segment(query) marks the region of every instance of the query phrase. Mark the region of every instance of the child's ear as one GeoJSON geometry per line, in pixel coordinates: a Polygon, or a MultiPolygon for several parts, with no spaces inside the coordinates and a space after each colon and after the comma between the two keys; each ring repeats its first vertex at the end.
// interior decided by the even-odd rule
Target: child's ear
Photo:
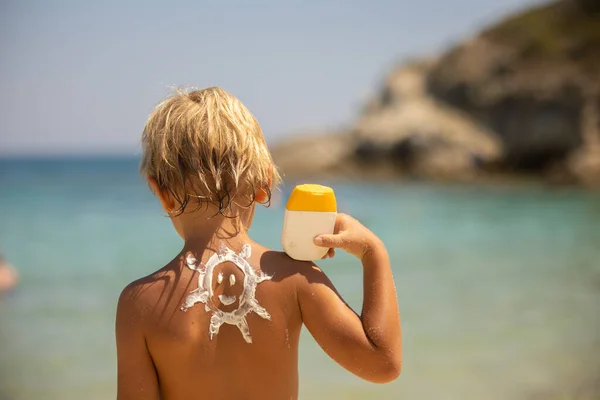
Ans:
{"type": "Polygon", "coordinates": [[[273,168],[272,164],[269,170],[269,171],[269,173],[267,183],[267,184],[259,189],[255,194],[255,201],[259,203],[265,203],[268,199],[270,191],[269,188],[271,188],[272,182],[273,168]]]}
{"type": "Polygon", "coordinates": [[[268,191],[266,187],[261,187],[255,194],[255,201],[258,203],[264,203],[267,201],[268,197],[268,191]]]}
{"type": "Polygon", "coordinates": [[[160,188],[160,186],[155,178],[149,177],[147,181],[153,192],[158,198],[164,210],[169,214],[175,209],[175,202],[172,196],[165,190],[160,188]]]}

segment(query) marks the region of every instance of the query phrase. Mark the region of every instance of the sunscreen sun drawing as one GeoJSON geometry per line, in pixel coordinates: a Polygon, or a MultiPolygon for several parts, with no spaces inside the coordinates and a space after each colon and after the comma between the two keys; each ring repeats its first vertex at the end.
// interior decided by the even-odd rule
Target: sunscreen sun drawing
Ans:
{"type": "MultiPolygon", "coordinates": [[[[210,320],[209,333],[210,339],[217,335],[221,326],[225,323],[237,326],[247,343],[253,343],[246,318],[247,313],[254,312],[264,319],[270,320],[271,316],[266,309],[260,306],[255,296],[257,285],[266,280],[270,280],[272,277],[261,272],[257,273],[248,263],[251,253],[251,246],[245,243],[239,255],[221,243],[219,252],[213,254],[205,264],[199,263],[193,255],[187,254],[186,261],[188,268],[198,272],[198,288],[189,294],[181,308],[183,312],[198,303],[204,303],[206,312],[213,312],[210,320]],[[228,312],[219,309],[212,301],[213,293],[212,281],[215,267],[226,262],[231,262],[244,273],[243,290],[238,299],[239,303],[238,308],[228,312]]],[[[222,296],[218,296],[223,305],[232,305],[236,300],[235,296],[222,296]]],[[[230,274],[229,281],[231,285],[235,285],[235,276],[230,274]]],[[[221,272],[216,280],[220,284],[224,280],[221,272]]]]}

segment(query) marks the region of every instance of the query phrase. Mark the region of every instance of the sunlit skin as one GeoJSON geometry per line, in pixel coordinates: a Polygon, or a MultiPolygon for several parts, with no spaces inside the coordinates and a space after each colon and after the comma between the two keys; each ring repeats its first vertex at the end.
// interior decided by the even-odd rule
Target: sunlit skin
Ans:
{"type": "MultiPolygon", "coordinates": [[[[334,256],[333,248],[340,248],[354,255],[363,263],[364,294],[363,310],[360,317],[347,306],[323,271],[312,263],[292,260],[286,254],[270,250],[251,240],[247,233],[254,215],[254,207],[236,209],[240,217],[233,219],[215,215],[215,209],[210,206],[170,217],[175,229],[185,242],[181,252],[163,268],[128,285],[122,292],[117,308],[116,331],[118,362],[118,400],[257,399],[296,399],[298,395],[298,340],[303,323],[321,347],[344,368],[371,382],[383,383],[393,381],[400,373],[402,354],[400,321],[395,289],[387,252],[383,244],[373,233],[349,216],[339,214],[334,235],[318,237],[314,243],[329,248],[328,257],[334,256]],[[239,253],[244,244],[250,244],[252,250],[248,263],[257,271],[273,277],[257,285],[256,298],[272,317],[269,321],[251,312],[246,316],[253,343],[247,343],[236,326],[224,324],[211,341],[208,332],[211,315],[201,302],[183,312],[181,307],[189,293],[198,288],[198,273],[186,266],[186,254],[191,253],[199,260],[206,262],[222,244],[239,253]]],[[[220,310],[230,311],[238,306],[245,273],[231,263],[223,263],[216,268],[213,277],[213,300],[220,310]],[[219,295],[236,296],[236,301],[229,305],[220,304],[219,295]]],[[[150,178],[149,182],[167,213],[177,208],[174,200],[150,178]]],[[[266,192],[255,194],[259,202],[265,198],[266,192]]]]}
{"type": "Polygon", "coordinates": [[[198,273],[198,288],[190,293],[181,309],[185,311],[199,303],[204,304],[205,311],[212,313],[210,321],[209,334],[211,340],[218,334],[220,327],[224,324],[236,325],[247,343],[253,343],[246,317],[250,313],[254,313],[269,321],[272,317],[258,302],[255,295],[258,284],[273,278],[255,269],[248,263],[251,253],[251,245],[245,244],[239,254],[221,244],[219,251],[211,256],[207,263],[198,263],[196,258],[189,251],[186,257],[187,267],[198,273]],[[244,275],[243,288],[236,294],[231,293],[231,287],[235,286],[236,278],[233,273],[228,275],[230,289],[227,293],[215,294],[215,292],[223,282],[224,276],[222,272],[217,272],[217,288],[213,282],[216,267],[225,263],[231,263],[242,271],[244,275]],[[222,310],[220,306],[231,306],[238,301],[238,307],[228,310],[222,310]]]}
{"type": "Polygon", "coordinates": [[[215,277],[213,277],[213,295],[212,302],[221,310],[229,312],[239,307],[239,299],[242,293],[243,278],[240,282],[236,282],[236,275],[233,273],[235,270],[228,274],[231,266],[225,263],[216,267],[214,273],[215,277]],[[224,302],[221,301],[222,298],[224,302]]]}

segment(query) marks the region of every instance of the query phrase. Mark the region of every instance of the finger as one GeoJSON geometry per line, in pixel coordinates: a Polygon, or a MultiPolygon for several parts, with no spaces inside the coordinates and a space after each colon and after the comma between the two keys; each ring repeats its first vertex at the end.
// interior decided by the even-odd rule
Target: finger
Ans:
{"type": "Polygon", "coordinates": [[[335,249],[331,248],[328,251],[327,255],[329,258],[333,258],[335,255],[335,249]]]}
{"type": "Polygon", "coordinates": [[[318,246],[322,247],[337,248],[341,247],[343,243],[343,239],[339,235],[333,234],[335,235],[321,235],[317,236],[314,240],[314,243],[318,246]]]}
{"type": "Polygon", "coordinates": [[[336,215],[336,217],[334,227],[334,234],[336,234],[343,230],[343,229],[347,222],[349,216],[346,214],[340,213],[336,215]]]}

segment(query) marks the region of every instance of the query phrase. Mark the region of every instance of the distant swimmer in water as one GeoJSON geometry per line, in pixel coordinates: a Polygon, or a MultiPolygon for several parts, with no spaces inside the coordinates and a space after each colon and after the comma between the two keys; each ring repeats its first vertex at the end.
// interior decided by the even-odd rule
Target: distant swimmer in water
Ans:
{"type": "Polygon", "coordinates": [[[12,288],[16,285],[18,280],[18,276],[16,271],[12,265],[6,261],[2,255],[0,255],[0,294],[4,293],[12,288]]]}

